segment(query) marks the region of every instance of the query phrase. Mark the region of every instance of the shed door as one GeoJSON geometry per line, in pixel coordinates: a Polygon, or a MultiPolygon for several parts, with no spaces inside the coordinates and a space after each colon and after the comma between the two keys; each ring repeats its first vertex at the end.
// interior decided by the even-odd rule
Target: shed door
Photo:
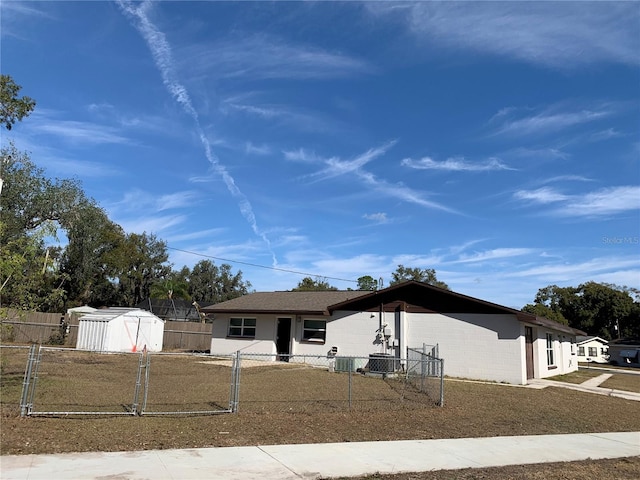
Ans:
{"type": "Polygon", "coordinates": [[[533,328],[531,327],[525,326],[525,336],[526,358],[526,365],[527,379],[534,379],[534,365],[533,342],[533,328]]]}

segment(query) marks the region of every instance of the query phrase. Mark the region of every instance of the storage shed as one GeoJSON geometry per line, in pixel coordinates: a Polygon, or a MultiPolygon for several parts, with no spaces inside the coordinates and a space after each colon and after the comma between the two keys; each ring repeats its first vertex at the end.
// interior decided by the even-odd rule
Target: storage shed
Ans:
{"type": "Polygon", "coordinates": [[[164,328],[164,321],[150,312],[141,309],[131,308],[112,307],[83,315],[79,321],[76,349],[105,352],[135,352],[145,350],[155,352],[162,351],[164,328]]]}

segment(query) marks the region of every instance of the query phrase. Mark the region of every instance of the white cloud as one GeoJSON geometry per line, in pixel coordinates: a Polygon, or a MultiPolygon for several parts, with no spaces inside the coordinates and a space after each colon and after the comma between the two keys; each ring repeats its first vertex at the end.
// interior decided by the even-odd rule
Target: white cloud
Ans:
{"type": "Polygon", "coordinates": [[[327,121],[320,115],[311,114],[289,106],[269,104],[265,105],[255,105],[243,104],[231,101],[222,101],[221,108],[222,113],[227,114],[233,111],[242,113],[247,116],[255,117],[272,122],[276,121],[282,124],[299,130],[308,131],[328,131],[336,129],[336,120],[327,121]]]}
{"type": "Polygon", "coordinates": [[[422,159],[416,160],[408,158],[402,160],[401,165],[416,169],[450,171],[462,171],[477,172],[503,170],[515,170],[495,158],[491,158],[487,161],[483,162],[469,162],[462,158],[450,158],[444,161],[440,162],[434,160],[429,157],[423,157],[422,159]]]}
{"type": "Polygon", "coordinates": [[[144,233],[144,232],[156,234],[160,232],[166,231],[176,226],[184,223],[187,219],[187,217],[183,215],[172,215],[156,216],[145,214],[139,217],[121,217],[110,215],[110,217],[114,218],[114,221],[120,225],[126,233],[144,233]]]}
{"type": "Polygon", "coordinates": [[[322,160],[328,168],[308,175],[308,177],[316,178],[318,181],[330,179],[339,176],[356,172],[362,167],[371,161],[385,154],[396,142],[392,141],[385,144],[380,147],[370,149],[366,152],[350,160],[342,160],[336,157],[327,158],[322,160]]]}
{"type": "Polygon", "coordinates": [[[195,231],[183,234],[174,234],[167,236],[166,240],[170,244],[173,242],[181,242],[193,240],[203,238],[211,239],[213,237],[217,237],[221,235],[226,232],[226,228],[213,228],[203,230],[195,231]]]}
{"type": "Polygon", "coordinates": [[[518,147],[520,148],[513,149],[503,153],[503,156],[521,158],[539,160],[563,160],[569,158],[570,155],[557,148],[532,148],[518,147]]]}
{"type": "Polygon", "coordinates": [[[304,161],[313,161],[326,165],[326,168],[304,176],[303,178],[311,178],[318,182],[345,175],[350,175],[354,178],[360,179],[365,185],[383,195],[427,208],[444,211],[451,213],[458,213],[453,209],[439,203],[425,199],[423,193],[415,191],[403,184],[391,184],[378,178],[371,173],[362,169],[366,164],[383,155],[397,142],[393,140],[377,148],[372,148],[350,160],[343,160],[338,157],[324,158],[317,156],[313,153],[308,153],[303,150],[285,152],[285,157],[291,160],[304,161]]]}
{"type": "Polygon", "coordinates": [[[613,128],[609,128],[604,130],[593,133],[589,136],[589,140],[594,142],[603,141],[613,138],[620,137],[624,135],[620,132],[613,128]]]}
{"type": "Polygon", "coordinates": [[[393,2],[370,2],[365,5],[373,14],[390,16],[405,21],[411,32],[427,46],[450,51],[460,50],[508,57],[534,64],[560,69],[567,69],[600,62],[640,65],[640,41],[637,34],[640,15],[636,2],[418,2],[404,5],[398,9],[393,2]]]}
{"type": "Polygon", "coordinates": [[[519,200],[525,200],[544,204],[562,201],[567,199],[569,197],[549,187],[543,187],[535,190],[521,190],[514,193],[514,197],[519,200]]]}
{"type": "Polygon", "coordinates": [[[588,217],[595,216],[610,215],[633,210],[640,210],[640,186],[621,186],[615,187],[607,188],[577,196],[573,196],[568,202],[556,211],[557,214],[565,216],[584,216],[588,217]]]}
{"type": "Polygon", "coordinates": [[[249,34],[211,44],[190,46],[182,49],[180,57],[185,67],[194,75],[216,76],[222,78],[247,79],[277,79],[286,78],[309,79],[324,79],[373,73],[375,68],[363,60],[338,53],[329,52],[316,47],[288,43],[274,36],[262,34],[249,34]]]}
{"type": "Polygon", "coordinates": [[[252,229],[255,235],[262,239],[271,254],[273,263],[277,265],[277,260],[266,235],[259,230],[253,208],[249,200],[237,185],[234,179],[220,162],[218,157],[212,150],[212,146],[201,126],[198,114],[193,105],[187,89],[179,80],[171,48],[163,32],[158,29],[150,20],[148,14],[153,5],[150,1],[146,1],[139,6],[128,0],[117,0],[124,14],[128,17],[147,43],[162,78],[165,86],[174,99],[179,103],[185,112],[193,119],[196,132],[204,149],[204,153],[212,168],[223,180],[229,192],[236,200],[241,213],[252,229]]]}
{"type": "Polygon", "coordinates": [[[528,255],[535,253],[535,249],[525,248],[498,248],[467,255],[462,255],[456,260],[448,263],[454,264],[459,263],[474,263],[507,258],[519,256],[528,255]]]}
{"type": "Polygon", "coordinates": [[[514,193],[514,198],[540,204],[563,203],[550,213],[560,216],[581,217],[592,217],[615,214],[640,209],[640,186],[620,186],[600,189],[596,191],[579,194],[569,195],[561,193],[551,187],[545,187],[535,190],[521,190],[514,193]]]}
{"type": "Polygon", "coordinates": [[[549,178],[540,183],[547,183],[564,182],[568,181],[585,182],[591,182],[595,180],[579,175],[561,175],[549,178]]]}
{"type": "Polygon", "coordinates": [[[322,159],[312,152],[309,152],[301,148],[297,150],[287,151],[283,151],[286,160],[292,161],[296,161],[306,163],[317,163],[322,161],[322,159]]]}
{"type": "MultiPolygon", "coordinates": [[[[629,269],[631,267],[640,267],[640,258],[628,257],[599,257],[587,261],[576,263],[571,263],[567,262],[542,265],[524,269],[517,269],[503,274],[510,277],[539,277],[544,278],[548,282],[573,281],[580,283],[584,282],[598,274],[601,275],[607,272],[612,272],[629,269]]],[[[634,284],[638,283],[637,276],[634,284]]]]}
{"type": "Polygon", "coordinates": [[[267,145],[255,145],[250,142],[245,142],[245,153],[252,155],[267,155],[271,153],[271,148],[267,145]]]}
{"type": "Polygon", "coordinates": [[[381,224],[388,223],[389,220],[386,213],[382,212],[377,212],[379,213],[368,214],[364,214],[363,217],[364,219],[368,220],[381,224]]]}
{"type": "Polygon", "coordinates": [[[581,109],[583,110],[558,112],[554,108],[534,115],[513,119],[506,119],[498,128],[495,134],[500,135],[526,136],[557,132],[559,130],[595,121],[609,116],[612,112],[608,109],[594,110],[581,109]]]}
{"type": "Polygon", "coordinates": [[[33,123],[33,132],[54,135],[71,143],[91,145],[108,144],[128,144],[132,142],[113,128],[88,122],[75,121],[71,120],[59,120],[41,121],[38,117],[33,123]]]}

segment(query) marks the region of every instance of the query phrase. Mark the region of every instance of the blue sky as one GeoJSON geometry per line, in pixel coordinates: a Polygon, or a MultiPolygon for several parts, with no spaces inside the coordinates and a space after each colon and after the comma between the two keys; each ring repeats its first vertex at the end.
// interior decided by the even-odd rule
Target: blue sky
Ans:
{"type": "Polygon", "coordinates": [[[392,2],[14,2],[1,2],[1,68],[37,100],[36,112],[1,139],[4,146],[11,139],[52,176],[79,178],[85,190],[128,232],[150,232],[167,241],[175,269],[206,258],[185,251],[211,256],[216,263],[230,263],[259,291],[292,289],[306,275],[325,277],[338,288],[355,288],[355,279],[366,274],[388,283],[397,265],[432,269],[455,291],[517,308],[532,301],[538,289],[551,284],[569,286],[592,280],[640,288],[640,8],[637,2],[408,3],[392,2]]]}

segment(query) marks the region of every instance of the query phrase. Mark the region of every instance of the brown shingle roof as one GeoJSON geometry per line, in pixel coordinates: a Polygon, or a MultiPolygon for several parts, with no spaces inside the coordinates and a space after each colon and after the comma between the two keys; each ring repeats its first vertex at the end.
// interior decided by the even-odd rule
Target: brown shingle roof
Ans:
{"type": "Polygon", "coordinates": [[[257,314],[261,313],[329,315],[328,306],[350,300],[369,293],[368,291],[312,291],[308,292],[292,291],[282,292],[258,292],[246,295],[227,301],[202,308],[203,312],[209,314],[214,313],[242,313],[257,314]]]}
{"type": "Polygon", "coordinates": [[[519,321],[541,326],[573,335],[584,335],[584,332],[548,319],[500,305],[415,281],[408,281],[377,291],[363,291],[257,292],[201,309],[204,313],[273,314],[285,314],[330,315],[334,310],[366,311],[381,304],[401,300],[412,304],[426,306],[440,313],[509,313],[515,315],[519,321]]]}

